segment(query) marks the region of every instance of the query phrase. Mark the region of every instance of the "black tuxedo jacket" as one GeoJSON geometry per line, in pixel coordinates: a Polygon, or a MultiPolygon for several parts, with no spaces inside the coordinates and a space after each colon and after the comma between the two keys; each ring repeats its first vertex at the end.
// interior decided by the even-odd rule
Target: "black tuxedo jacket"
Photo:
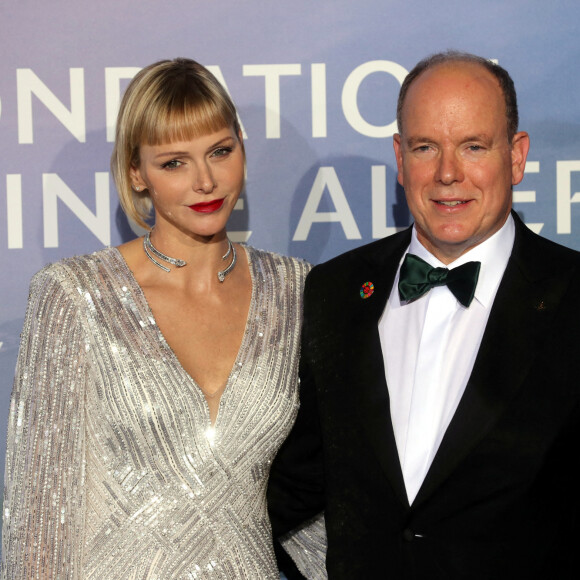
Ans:
{"type": "Polygon", "coordinates": [[[349,252],[313,269],[306,282],[301,372],[301,406],[296,425],[273,465],[269,494],[274,533],[281,534],[324,508],[328,539],[327,567],[330,579],[366,580],[379,578],[554,579],[578,577],[579,517],[578,459],[580,451],[580,254],[535,235],[513,214],[517,226],[514,248],[494,302],[474,367],[462,399],[413,505],[408,504],[390,417],[389,399],[377,324],[389,296],[401,257],[410,243],[411,229],[349,252]],[[368,281],[374,283],[374,293],[367,299],[360,298],[361,285],[368,281]]]}

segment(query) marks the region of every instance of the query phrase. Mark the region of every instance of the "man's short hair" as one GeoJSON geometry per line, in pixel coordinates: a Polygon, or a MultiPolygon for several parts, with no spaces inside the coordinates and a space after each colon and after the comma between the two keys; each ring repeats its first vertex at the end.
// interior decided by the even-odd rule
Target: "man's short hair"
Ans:
{"type": "Polygon", "coordinates": [[[399,133],[403,133],[402,112],[405,99],[410,86],[419,76],[427,70],[437,66],[452,63],[470,63],[480,65],[488,71],[497,79],[503,94],[506,108],[507,136],[510,143],[518,129],[519,118],[516,92],[513,80],[505,69],[499,65],[485,58],[469,53],[451,50],[431,55],[420,61],[409,73],[405,78],[400,89],[397,106],[397,121],[399,133]]]}

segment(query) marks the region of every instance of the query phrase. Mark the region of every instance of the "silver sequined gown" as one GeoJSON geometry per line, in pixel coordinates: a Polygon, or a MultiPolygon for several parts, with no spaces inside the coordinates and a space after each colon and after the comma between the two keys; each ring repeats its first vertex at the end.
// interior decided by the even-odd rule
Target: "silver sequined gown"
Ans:
{"type": "Polygon", "coordinates": [[[215,426],[211,428],[206,400],[190,376],[183,369],[160,332],[142,292],[117,249],[108,248],[90,255],[68,259],[44,268],[32,281],[10,411],[4,504],[2,579],[24,578],[122,580],[215,579],[278,579],[264,497],[270,464],[295,419],[298,403],[297,380],[302,287],[309,266],[305,262],[247,248],[253,287],[247,324],[241,347],[222,396],[215,426]]]}

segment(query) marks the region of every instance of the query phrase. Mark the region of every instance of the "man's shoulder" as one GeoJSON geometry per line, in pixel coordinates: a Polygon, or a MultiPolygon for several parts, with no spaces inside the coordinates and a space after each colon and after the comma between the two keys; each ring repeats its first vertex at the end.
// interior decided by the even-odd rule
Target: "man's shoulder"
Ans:
{"type": "Polygon", "coordinates": [[[535,272],[539,274],[550,274],[562,269],[580,268],[580,252],[551,240],[535,233],[529,229],[521,221],[517,220],[516,237],[512,254],[513,258],[519,262],[527,269],[535,272]]]}
{"type": "Polygon", "coordinates": [[[388,265],[394,260],[399,261],[402,254],[410,242],[410,228],[405,230],[364,245],[339,255],[314,267],[309,277],[315,278],[320,277],[334,279],[347,278],[369,268],[381,268],[388,265]]]}

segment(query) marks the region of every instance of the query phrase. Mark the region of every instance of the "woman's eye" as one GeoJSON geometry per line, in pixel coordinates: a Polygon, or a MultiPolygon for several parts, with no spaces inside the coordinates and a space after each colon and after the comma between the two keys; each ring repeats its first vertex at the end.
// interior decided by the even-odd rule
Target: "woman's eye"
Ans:
{"type": "Polygon", "coordinates": [[[222,157],[227,155],[232,152],[233,148],[231,147],[220,147],[213,151],[211,156],[214,157],[222,157]]]}
{"type": "Polygon", "coordinates": [[[162,167],[164,169],[175,169],[181,165],[182,164],[179,160],[173,159],[163,164],[162,167]]]}

